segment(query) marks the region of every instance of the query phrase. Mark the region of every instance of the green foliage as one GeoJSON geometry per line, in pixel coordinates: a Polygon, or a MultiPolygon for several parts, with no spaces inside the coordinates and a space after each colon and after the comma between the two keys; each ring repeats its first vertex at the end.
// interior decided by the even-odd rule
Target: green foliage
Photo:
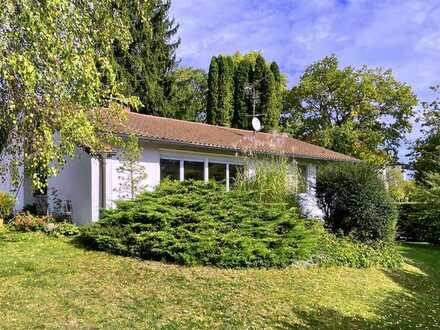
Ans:
{"type": "Polygon", "coordinates": [[[252,167],[255,175],[249,176],[244,173],[240,173],[234,188],[244,192],[247,191],[252,191],[258,202],[265,203],[296,203],[295,197],[298,191],[300,182],[300,175],[297,166],[295,162],[285,157],[273,157],[264,159],[252,159],[248,160],[247,167],[252,167]]]}
{"type": "Polygon", "coordinates": [[[206,119],[207,123],[214,124],[219,121],[219,107],[218,103],[219,83],[219,68],[218,61],[216,57],[212,57],[209,69],[208,78],[208,82],[207,105],[207,112],[206,119]]]}
{"type": "Polygon", "coordinates": [[[44,230],[48,235],[56,237],[70,237],[79,235],[80,233],[79,227],[71,223],[64,222],[62,223],[50,223],[45,226],[44,230]]]}
{"type": "Polygon", "coordinates": [[[257,52],[251,52],[245,55],[237,53],[232,56],[222,55],[212,58],[209,71],[207,105],[207,123],[248,129],[250,125],[249,116],[253,115],[253,103],[252,96],[248,89],[253,87],[256,97],[256,113],[263,115],[262,120],[265,131],[275,130],[278,126],[283,103],[284,94],[286,89],[286,80],[280,72],[277,63],[267,63],[261,54],[257,52]]]}
{"type": "Polygon", "coordinates": [[[395,159],[402,137],[411,130],[410,119],[414,113],[414,108],[417,103],[416,97],[409,86],[395,80],[390,70],[384,71],[380,68],[370,69],[365,66],[360,69],[356,69],[350,66],[340,69],[338,60],[334,55],[323,59],[309,66],[301,77],[299,84],[291,90],[292,98],[297,101],[291,103],[292,108],[284,115],[296,117],[301,114],[301,125],[295,125],[289,128],[294,129],[290,133],[300,138],[333,150],[350,155],[377,165],[382,165],[395,159]]]}
{"type": "Polygon", "coordinates": [[[410,180],[405,179],[403,171],[400,167],[390,167],[386,169],[386,178],[387,188],[390,195],[394,201],[399,202],[403,202],[407,200],[409,194],[413,188],[414,182],[410,180]]]}
{"type": "Polygon", "coordinates": [[[174,40],[179,27],[169,16],[171,1],[167,0],[159,0],[145,1],[131,0],[120,3],[120,8],[130,20],[127,29],[131,37],[127,46],[116,42],[113,46],[115,55],[114,63],[117,68],[117,77],[125,86],[127,95],[133,95],[138,96],[142,104],[138,111],[142,113],[175,117],[169,113],[170,109],[167,104],[172,97],[171,95],[175,77],[173,73],[177,65],[176,56],[176,50],[180,43],[180,39],[174,40]]]}
{"type": "Polygon", "coordinates": [[[232,122],[232,126],[236,128],[249,129],[250,127],[250,122],[249,115],[252,114],[248,111],[251,109],[250,102],[249,98],[246,92],[246,88],[249,82],[250,76],[252,69],[252,65],[249,60],[243,59],[236,65],[236,69],[234,79],[234,113],[232,122]]]}
{"type": "Polygon", "coordinates": [[[440,85],[431,87],[431,90],[436,94],[435,99],[431,102],[422,102],[423,110],[422,117],[417,120],[422,122],[422,130],[423,136],[417,139],[413,146],[411,154],[412,158],[412,162],[411,165],[414,172],[414,179],[418,184],[422,184],[430,173],[440,173],[440,85]]]}
{"type": "Polygon", "coordinates": [[[411,154],[413,159],[411,166],[414,172],[414,179],[418,184],[422,184],[427,179],[427,175],[432,172],[436,173],[440,173],[440,130],[437,132],[428,133],[422,138],[418,139],[415,143],[411,154]]]}
{"type": "Polygon", "coordinates": [[[121,104],[138,105],[138,99],[126,94],[124,86],[117,79],[117,70],[113,64],[114,56],[113,45],[119,43],[122,49],[126,49],[132,37],[127,27],[133,22],[125,10],[126,1],[72,1],[68,0],[50,1],[4,0],[0,10],[0,107],[1,111],[0,130],[3,152],[8,162],[2,162],[0,173],[12,173],[16,185],[22,180],[16,169],[24,166],[26,172],[32,179],[35,190],[44,189],[46,179],[57,172],[68,156],[73,156],[78,145],[96,153],[110,139],[108,125],[104,125],[102,116],[94,110],[98,107],[107,107],[107,118],[121,118],[121,104]],[[55,132],[59,133],[55,142],[55,132]]]}
{"type": "Polygon", "coordinates": [[[221,55],[217,57],[219,69],[218,92],[218,108],[219,112],[216,124],[224,126],[230,126],[231,124],[233,113],[233,96],[234,86],[233,82],[234,72],[234,64],[232,58],[229,56],[225,56],[221,55]]]}
{"type": "Polygon", "coordinates": [[[200,69],[186,68],[180,68],[175,71],[173,75],[173,82],[169,99],[167,105],[166,116],[174,118],[192,121],[200,121],[204,117],[206,110],[207,84],[207,76],[206,72],[200,69]]]}
{"type": "Polygon", "coordinates": [[[143,193],[136,200],[119,202],[115,210],[106,210],[99,222],[83,229],[80,237],[82,241],[95,248],[120,254],[140,257],[146,259],[165,260],[187,265],[214,265],[220,267],[284,267],[296,261],[309,258],[317,243],[316,229],[311,225],[298,218],[297,208],[284,203],[279,203],[267,205],[257,202],[253,192],[236,191],[226,192],[223,186],[214,183],[190,182],[165,182],[154,192],[143,193]]]}
{"type": "Polygon", "coordinates": [[[8,193],[4,192],[0,192],[0,220],[6,219],[10,217],[13,211],[16,201],[16,199],[8,193]]]}
{"type": "Polygon", "coordinates": [[[365,268],[378,266],[388,268],[400,268],[403,264],[403,259],[395,244],[388,243],[388,244],[381,243],[367,244],[354,241],[349,238],[339,238],[331,234],[324,234],[320,240],[319,248],[319,252],[314,259],[318,264],[325,266],[343,266],[357,268],[365,268]]]}
{"type": "Polygon", "coordinates": [[[316,187],[317,201],[324,213],[324,218],[326,225],[332,232],[337,233],[341,232],[345,235],[351,235],[356,239],[363,242],[388,241],[389,242],[394,240],[397,211],[395,206],[377,172],[370,166],[366,164],[356,164],[345,162],[330,164],[319,168],[316,187]]]}
{"type": "Polygon", "coordinates": [[[409,199],[410,203],[405,206],[405,216],[399,224],[399,228],[413,239],[430,242],[436,244],[440,244],[440,173],[431,173],[423,183],[423,185],[417,186],[414,190],[409,199]]]}
{"type": "Polygon", "coordinates": [[[116,169],[120,176],[121,183],[118,191],[120,198],[130,198],[132,199],[138,194],[145,189],[145,180],[147,177],[146,169],[140,162],[143,150],[139,145],[139,141],[137,137],[133,135],[130,135],[125,143],[125,145],[121,153],[120,158],[121,165],[116,169]]]}

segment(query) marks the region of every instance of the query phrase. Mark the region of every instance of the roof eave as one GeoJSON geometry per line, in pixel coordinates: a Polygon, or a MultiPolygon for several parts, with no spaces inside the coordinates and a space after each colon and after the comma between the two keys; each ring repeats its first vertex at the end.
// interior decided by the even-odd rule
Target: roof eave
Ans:
{"type": "MultiPolygon", "coordinates": [[[[157,137],[149,137],[138,135],[139,139],[146,142],[164,143],[186,147],[194,147],[212,150],[226,151],[242,153],[246,151],[239,148],[235,148],[231,147],[214,145],[195,143],[186,142],[178,140],[168,139],[157,137]]],[[[311,160],[324,161],[348,161],[357,162],[360,160],[354,159],[341,159],[326,157],[321,157],[301,154],[293,153],[280,153],[265,151],[255,151],[256,154],[263,155],[272,155],[285,156],[294,158],[311,160]]],[[[122,133],[123,136],[129,136],[125,133],[122,133]]]]}

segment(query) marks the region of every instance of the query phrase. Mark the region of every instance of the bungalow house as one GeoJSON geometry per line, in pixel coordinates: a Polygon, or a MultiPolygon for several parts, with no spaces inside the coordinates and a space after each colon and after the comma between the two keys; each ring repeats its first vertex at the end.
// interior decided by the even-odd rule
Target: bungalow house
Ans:
{"type": "MultiPolygon", "coordinates": [[[[178,180],[195,179],[207,181],[211,179],[223,182],[228,189],[234,177],[243,165],[243,155],[282,155],[296,160],[305,177],[306,187],[300,195],[303,212],[309,216],[320,217],[321,212],[317,205],[314,192],[314,186],[317,168],[320,163],[331,161],[354,161],[354,158],[291,138],[285,135],[264,133],[172,119],[134,113],[128,113],[128,120],[121,124],[120,133],[124,135],[133,134],[138,136],[143,151],[140,163],[145,169],[147,176],[144,183],[147,188],[151,190],[165,177],[178,180]]],[[[60,173],[48,182],[48,199],[49,209],[63,207],[77,224],[84,224],[99,220],[100,209],[114,206],[114,200],[120,200],[119,189],[124,179],[118,169],[121,165],[118,150],[106,153],[96,159],[78,148],[77,157],[70,159],[60,173]]],[[[23,185],[17,193],[17,211],[27,204],[35,202],[30,181],[26,177],[23,185]]],[[[0,190],[12,190],[9,182],[0,184],[0,190]]],[[[247,169],[252,173],[252,168],[247,169]]]]}

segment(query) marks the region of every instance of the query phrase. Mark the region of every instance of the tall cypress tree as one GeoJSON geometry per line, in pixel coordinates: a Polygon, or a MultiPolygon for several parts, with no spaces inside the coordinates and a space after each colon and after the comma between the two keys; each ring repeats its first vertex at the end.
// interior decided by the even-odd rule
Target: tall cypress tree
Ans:
{"type": "Polygon", "coordinates": [[[172,72],[177,67],[176,50],[180,43],[180,39],[174,40],[179,27],[174,20],[169,18],[169,12],[171,4],[169,0],[155,0],[149,1],[127,0],[123,5],[131,18],[130,32],[132,41],[128,48],[122,48],[118,44],[114,44],[115,61],[118,68],[119,79],[125,82],[127,88],[126,92],[131,95],[138,96],[143,105],[139,110],[142,113],[161,115],[165,113],[165,103],[170,94],[172,82],[172,72]]]}
{"type": "Polygon", "coordinates": [[[249,98],[246,92],[246,88],[249,82],[251,71],[252,73],[252,64],[245,58],[240,61],[236,67],[234,79],[234,113],[232,122],[232,126],[236,128],[241,128],[245,129],[249,128],[249,108],[250,104],[249,102],[249,98]]]}
{"type": "Polygon", "coordinates": [[[272,62],[270,66],[270,70],[271,70],[274,76],[275,82],[279,84],[281,83],[281,75],[279,66],[275,61],[273,62],[272,62]]]}
{"type": "Polygon", "coordinates": [[[209,71],[209,75],[207,105],[207,122],[212,124],[228,126],[247,129],[250,127],[250,116],[253,112],[252,99],[246,92],[247,85],[254,84],[258,98],[256,105],[256,112],[263,115],[262,120],[266,130],[271,131],[277,127],[281,111],[283,90],[285,90],[284,81],[282,77],[278,66],[276,62],[268,64],[260,53],[252,52],[242,57],[238,52],[231,57],[222,55],[212,59],[209,71]]]}
{"type": "Polygon", "coordinates": [[[274,79],[274,83],[273,92],[271,96],[272,100],[267,122],[268,127],[272,130],[278,129],[281,114],[283,105],[283,91],[284,87],[281,75],[279,66],[276,62],[272,62],[270,66],[270,71],[272,72],[274,79]]]}
{"type": "Polygon", "coordinates": [[[217,120],[216,124],[226,126],[230,126],[231,124],[233,112],[233,86],[234,64],[232,58],[229,56],[220,55],[218,58],[219,73],[218,86],[218,100],[219,116],[217,120]]]}
{"type": "Polygon", "coordinates": [[[212,124],[216,124],[218,115],[218,98],[219,88],[218,84],[219,76],[219,70],[218,61],[216,57],[212,57],[209,69],[208,76],[208,87],[207,100],[206,119],[207,123],[212,124]]]}
{"type": "Polygon", "coordinates": [[[266,67],[264,71],[264,75],[262,79],[259,84],[259,94],[260,102],[259,110],[262,115],[263,126],[265,131],[272,131],[277,126],[276,121],[276,111],[274,108],[275,84],[276,86],[274,75],[270,69],[266,67]]]}

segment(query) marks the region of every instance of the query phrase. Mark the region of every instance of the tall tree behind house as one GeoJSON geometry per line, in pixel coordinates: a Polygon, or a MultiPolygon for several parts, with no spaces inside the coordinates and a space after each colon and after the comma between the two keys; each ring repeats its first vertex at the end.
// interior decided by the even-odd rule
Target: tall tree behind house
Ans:
{"type": "MultiPolygon", "coordinates": [[[[127,94],[138,96],[142,104],[138,111],[145,114],[166,115],[166,102],[170,97],[173,81],[173,73],[177,66],[176,52],[181,40],[175,38],[179,27],[169,16],[169,12],[171,4],[170,0],[155,0],[143,3],[139,6],[139,1],[127,0],[123,6],[131,18],[130,34],[132,39],[128,47],[122,47],[118,44],[114,44],[115,61],[118,68],[118,78],[125,83],[127,94]]],[[[169,117],[174,115],[168,113],[169,117]]]]}

